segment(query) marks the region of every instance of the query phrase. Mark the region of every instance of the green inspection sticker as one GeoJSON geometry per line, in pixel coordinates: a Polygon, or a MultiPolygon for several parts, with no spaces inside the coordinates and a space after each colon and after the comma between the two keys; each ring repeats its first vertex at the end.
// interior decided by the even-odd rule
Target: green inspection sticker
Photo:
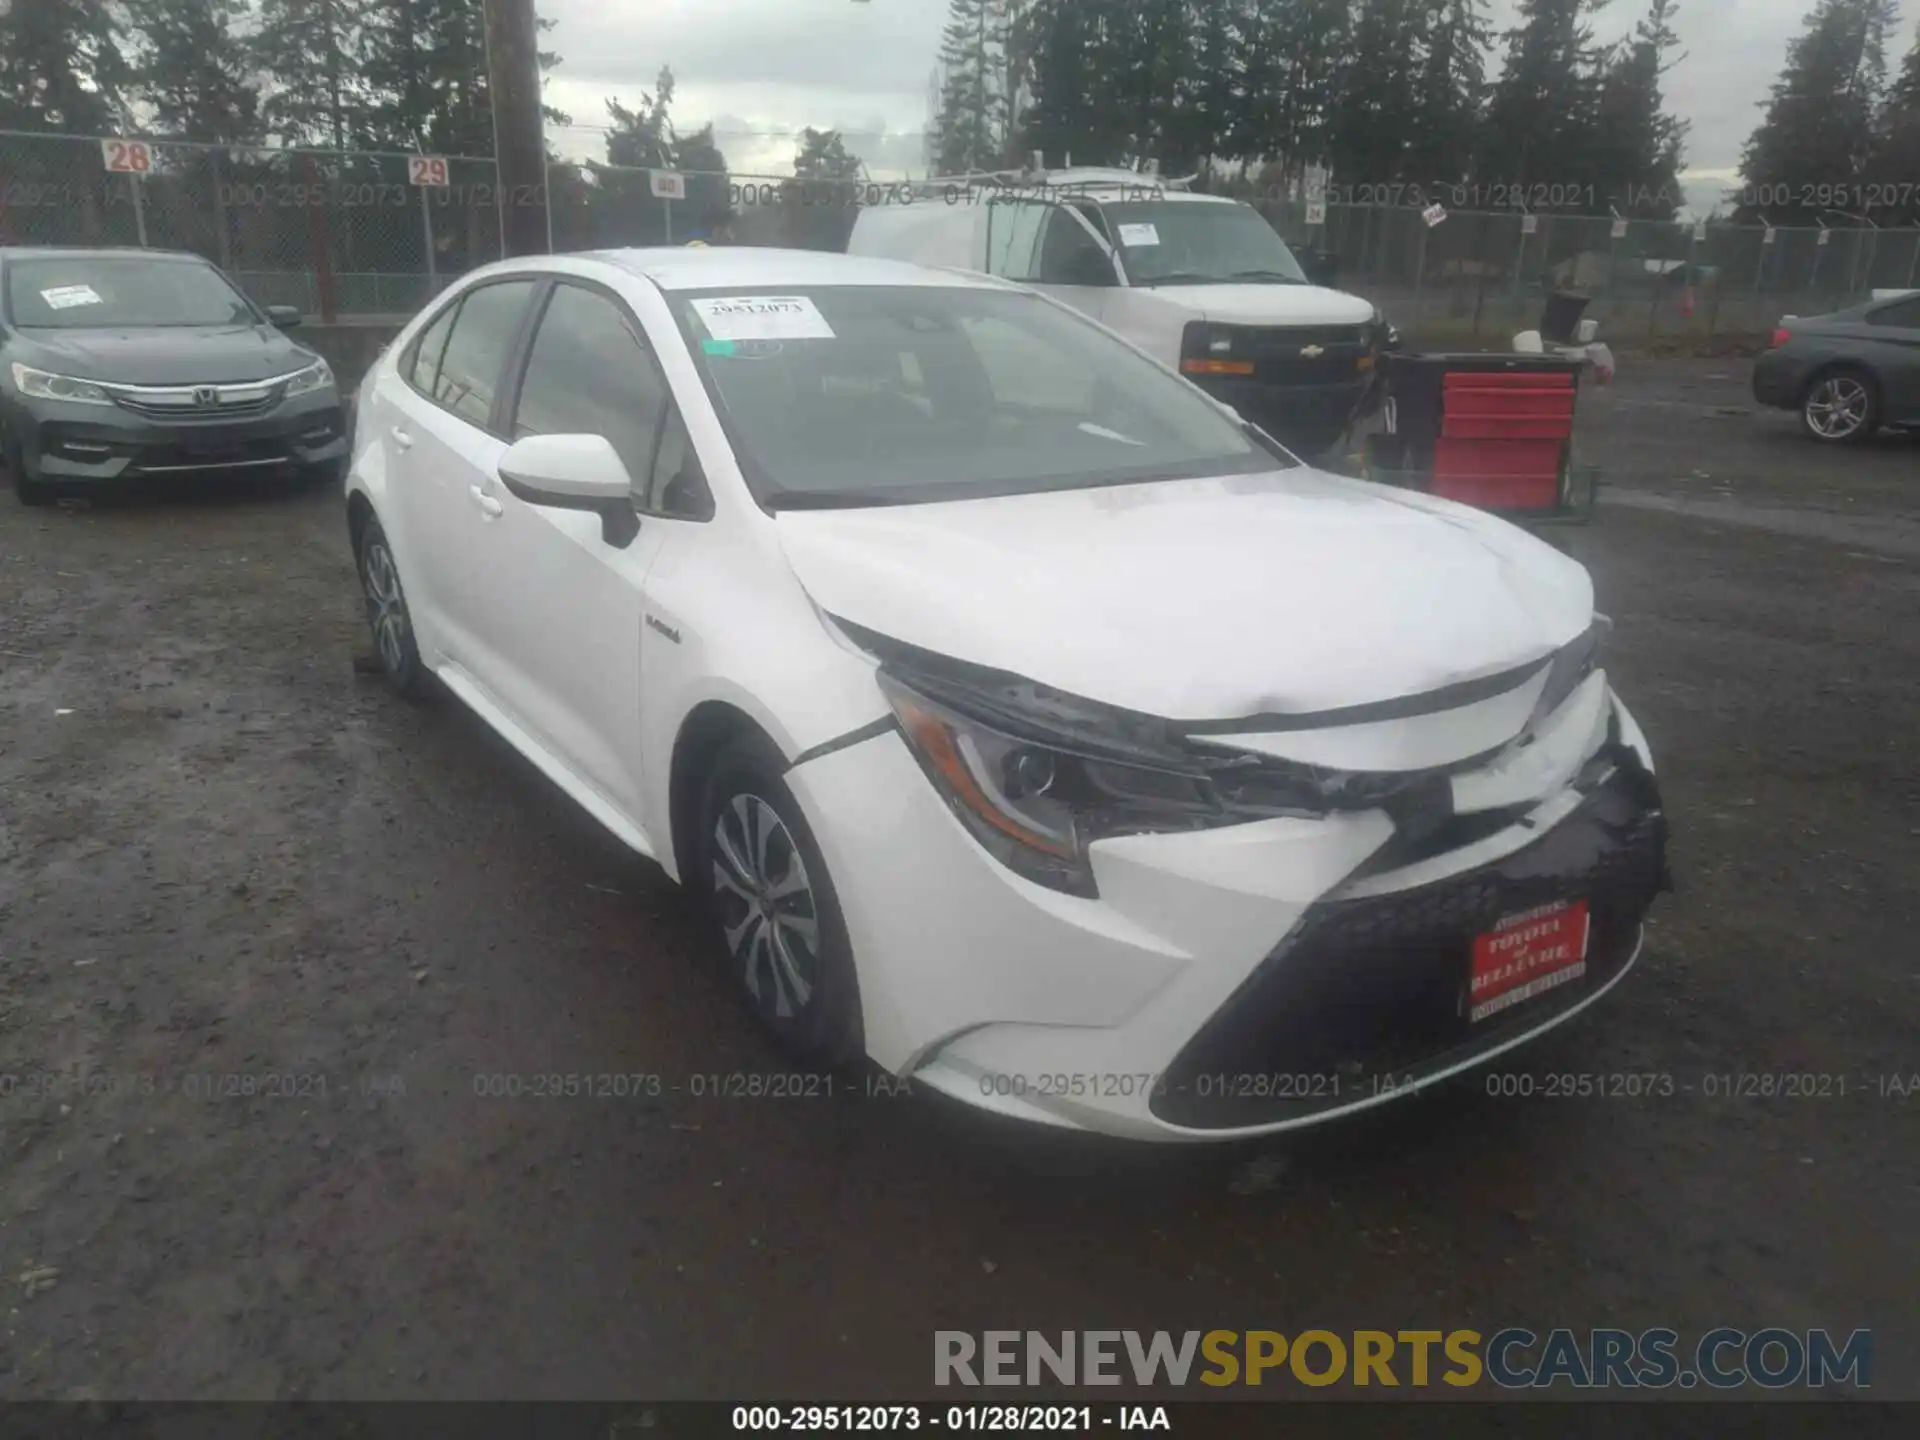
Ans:
{"type": "Polygon", "coordinates": [[[703,353],[710,355],[729,356],[736,354],[737,344],[731,340],[725,340],[707,339],[702,342],[703,353]]]}

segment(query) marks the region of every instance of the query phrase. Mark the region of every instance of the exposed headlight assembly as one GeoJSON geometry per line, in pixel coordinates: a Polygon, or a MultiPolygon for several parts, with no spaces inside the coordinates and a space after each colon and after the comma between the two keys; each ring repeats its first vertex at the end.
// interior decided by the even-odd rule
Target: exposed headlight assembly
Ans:
{"type": "Polygon", "coordinates": [[[326,361],[322,359],[293,375],[286,382],[285,398],[292,398],[332,387],[335,383],[335,377],[326,361]]]}
{"type": "Polygon", "coordinates": [[[1612,626],[1611,618],[1597,613],[1589,630],[1561,649],[1550,662],[1546,681],[1523,733],[1528,733],[1554,713],[1599,666],[1601,653],[1612,626]]]}
{"type": "Polygon", "coordinates": [[[1224,820],[1202,773],[1155,768],[1081,752],[1065,739],[1043,740],[945,704],[883,668],[878,678],[912,751],[960,820],[990,853],[1028,879],[1071,894],[1096,895],[1086,848],[1094,841],[1109,835],[1195,827],[1224,820]]]}
{"type": "Polygon", "coordinates": [[[14,386],[24,396],[65,402],[108,405],[113,403],[110,394],[98,383],[43,371],[15,362],[10,367],[14,386]]]}

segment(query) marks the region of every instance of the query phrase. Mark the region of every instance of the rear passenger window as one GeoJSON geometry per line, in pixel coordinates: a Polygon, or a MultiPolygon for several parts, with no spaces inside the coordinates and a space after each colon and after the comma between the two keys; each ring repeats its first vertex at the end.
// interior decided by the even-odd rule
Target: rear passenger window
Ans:
{"type": "Polygon", "coordinates": [[[409,377],[414,387],[424,394],[431,395],[437,382],[442,355],[446,345],[446,340],[460,307],[457,300],[435,318],[423,333],[414,351],[409,377]]]}
{"type": "Polygon", "coordinates": [[[1920,296],[1913,299],[1899,301],[1869,313],[1868,318],[1871,323],[1877,326],[1920,329],[1920,296]]]}
{"type": "Polygon", "coordinates": [[[499,282],[470,291],[460,307],[440,365],[437,382],[428,393],[435,402],[478,427],[487,426],[508,353],[516,338],[535,282],[529,279],[499,282]]]}

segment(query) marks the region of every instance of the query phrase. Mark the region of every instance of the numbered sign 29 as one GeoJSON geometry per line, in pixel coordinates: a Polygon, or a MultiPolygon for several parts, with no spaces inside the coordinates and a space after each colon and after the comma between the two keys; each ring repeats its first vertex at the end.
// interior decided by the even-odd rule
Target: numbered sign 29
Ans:
{"type": "Polygon", "coordinates": [[[413,186],[443,188],[449,185],[447,159],[442,156],[414,155],[409,157],[409,181],[413,186]]]}
{"type": "Polygon", "coordinates": [[[106,138],[100,142],[105,169],[114,173],[146,174],[151,170],[152,155],[149,145],[143,141],[106,138]]]}

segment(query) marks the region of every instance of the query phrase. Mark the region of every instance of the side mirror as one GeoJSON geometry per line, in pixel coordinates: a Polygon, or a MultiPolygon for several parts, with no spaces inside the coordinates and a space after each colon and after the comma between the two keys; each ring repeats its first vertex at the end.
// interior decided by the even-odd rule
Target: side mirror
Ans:
{"type": "Polygon", "coordinates": [[[266,313],[270,321],[277,327],[283,329],[291,329],[301,325],[303,318],[302,312],[298,307],[289,305],[271,305],[266,307],[266,313]]]}
{"type": "Polygon", "coordinates": [[[1333,288],[1338,278],[1339,266],[1339,256],[1333,251],[1311,251],[1300,258],[1301,267],[1309,282],[1318,286],[1333,288]]]}
{"type": "Polygon", "coordinates": [[[632,477],[606,437],[595,434],[531,435],[513,443],[499,459],[498,472],[508,491],[527,504],[596,514],[601,518],[603,540],[622,549],[638,534],[639,520],[632,503],[632,477]]]}

